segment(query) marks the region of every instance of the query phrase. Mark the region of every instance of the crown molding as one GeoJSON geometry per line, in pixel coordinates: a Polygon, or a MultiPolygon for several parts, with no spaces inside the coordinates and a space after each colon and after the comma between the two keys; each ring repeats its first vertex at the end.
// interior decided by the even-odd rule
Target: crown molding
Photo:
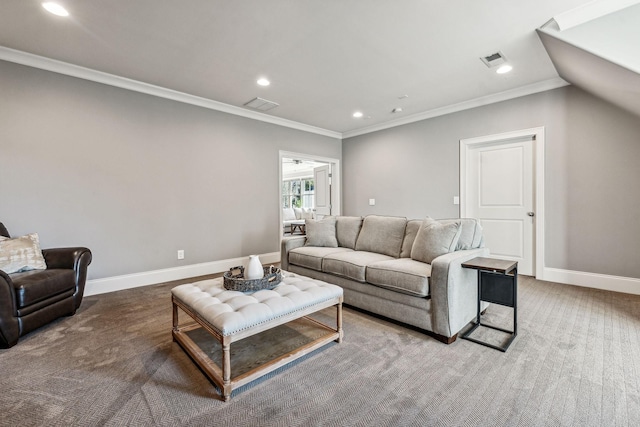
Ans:
{"type": "Polygon", "coordinates": [[[306,132],[342,140],[342,133],[256,112],[228,104],[146,83],[91,69],[33,54],[0,46],[0,60],[11,62],[61,74],[124,89],[218,111],[306,132]]]}
{"type": "Polygon", "coordinates": [[[344,139],[391,128],[448,114],[504,101],[520,97],[550,90],[569,85],[569,83],[558,77],[525,86],[459,103],[414,114],[403,118],[380,124],[345,132],[342,135],[344,139]]]}
{"type": "Polygon", "coordinates": [[[0,46],[0,60],[11,62],[111,86],[159,97],[243,117],[336,139],[344,139],[391,128],[465,110],[520,97],[565,86],[570,84],[558,77],[518,88],[415,114],[399,119],[342,133],[305,124],[249,110],[228,104],[127,78],[21,51],[0,46]]]}

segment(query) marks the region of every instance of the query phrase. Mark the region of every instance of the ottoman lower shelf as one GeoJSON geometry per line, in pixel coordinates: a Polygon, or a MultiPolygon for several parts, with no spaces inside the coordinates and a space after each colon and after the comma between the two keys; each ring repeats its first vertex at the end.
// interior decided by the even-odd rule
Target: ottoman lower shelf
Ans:
{"type": "Polygon", "coordinates": [[[173,310],[173,326],[172,335],[175,341],[186,351],[212,382],[218,386],[225,401],[230,399],[232,391],[321,347],[334,341],[341,342],[343,336],[342,325],[342,294],[318,304],[295,311],[255,326],[249,327],[238,332],[226,335],[221,334],[219,330],[214,327],[195,310],[174,295],[172,296],[173,310]],[[247,370],[234,377],[232,376],[231,355],[231,343],[259,334],[290,322],[303,323],[308,327],[313,327],[317,331],[309,341],[300,346],[257,366],[247,370]],[[201,327],[221,345],[221,365],[216,364],[209,356],[189,335],[201,327]],[[308,316],[329,307],[336,307],[336,327],[334,328],[308,316]],[[185,325],[179,325],[178,318],[179,308],[196,322],[185,325]]]}

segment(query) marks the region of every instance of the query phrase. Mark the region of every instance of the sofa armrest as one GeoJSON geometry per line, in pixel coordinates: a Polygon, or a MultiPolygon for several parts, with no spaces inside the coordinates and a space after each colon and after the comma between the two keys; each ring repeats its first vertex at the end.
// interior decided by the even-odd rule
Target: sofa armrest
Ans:
{"type": "Polygon", "coordinates": [[[282,239],[281,244],[281,254],[280,269],[287,271],[289,266],[288,257],[288,252],[293,249],[304,246],[306,240],[306,236],[294,236],[292,237],[286,237],[282,239]]]}
{"type": "Polygon", "coordinates": [[[20,328],[17,316],[17,305],[15,291],[11,278],[4,271],[0,270],[0,301],[3,301],[0,305],[0,348],[7,348],[16,344],[20,334],[20,328]]]}
{"type": "Polygon", "coordinates": [[[451,337],[455,335],[477,315],[477,270],[462,268],[461,264],[476,257],[488,256],[490,252],[488,248],[476,249],[455,251],[438,257],[432,261],[431,281],[430,286],[432,302],[432,316],[433,332],[444,336],[451,337]]]}

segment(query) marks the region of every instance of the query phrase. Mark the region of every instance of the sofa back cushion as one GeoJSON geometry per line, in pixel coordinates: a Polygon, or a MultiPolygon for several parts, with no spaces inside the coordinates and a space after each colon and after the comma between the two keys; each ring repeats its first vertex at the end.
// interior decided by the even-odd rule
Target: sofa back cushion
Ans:
{"type": "Polygon", "coordinates": [[[423,223],[423,220],[410,220],[407,221],[405,233],[400,256],[402,258],[410,258],[413,244],[418,231],[423,223]]]}
{"type": "Polygon", "coordinates": [[[305,220],[306,230],[306,239],[305,246],[328,247],[338,247],[338,243],[336,237],[336,217],[332,216],[326,216],[321,220],[315,220],[311,219],[305,220]]]}
{"type": "Polygon", "coordinates": [[[474,218],[462,218],[460,219],[443,219],[437,220],[442,224],[448,224],[458,222],[461,224],[461,233],[457,245],[456,250],[463,250],[480,248],[482,244],[483,238],[482,227],[479,220],[474,218]]]}
{"type": "Polygon", "coordinates": [[[355,249],[356,244],[362,225],[363,221],[362,217],[346,216],[338,216],[336,219],[336,236],[339,247],[343,247],[353,249],[355,249]]]}
{"type": "Polygon", "coordinates": [[[424,221],[417,234],[412,248],[411,255],[412,259],[430,264],[433,260],[439,256],[455,251],[461,232],[461,225],[460,221],[443,224],[431,218],[427,217],[424,221]]]}
{"type": "Polygon", "coordinates": [[[370,215],[364,219],[361,231],[357,239],[355,250],[360,251],[365,251],[374,252],[398,258],[400,255],[402,244],[404,238],[407,219],[403,217],[397,217],[370,215]]]}
{"type": "Polygon", "coordinates": [[[283,208],[283,221],[288,221],[295,220],[297,219],[293,208],[283,208]]]}

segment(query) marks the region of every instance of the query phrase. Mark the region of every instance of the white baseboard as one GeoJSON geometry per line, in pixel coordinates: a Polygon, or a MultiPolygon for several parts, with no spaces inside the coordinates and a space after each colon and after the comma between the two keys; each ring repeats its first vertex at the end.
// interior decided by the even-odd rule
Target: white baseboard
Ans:
{"type": "Polygon", "coordinates": [[[640,295],[640,279],[606,275],[544,267],[543,270],[543,277],[538,277],[539,280],[542,280],[566,284],[605,290],[640,295]]]}
{"type": "MultiPolygon", "coordinates": [[[[89,296],[138,287],[212,274],[219,273],[226,271],[233,267],[240,265],[246,265],[248,261],[248,257],[239,257],[241,258],[228,259],[164,269],[98,279],[88,280],[85,287],[84,295],[89,296]]],[[[268,264],[280,262],[280,252],[273,252],[259,255],[260,259],[263,264],[268,264]]]]}

